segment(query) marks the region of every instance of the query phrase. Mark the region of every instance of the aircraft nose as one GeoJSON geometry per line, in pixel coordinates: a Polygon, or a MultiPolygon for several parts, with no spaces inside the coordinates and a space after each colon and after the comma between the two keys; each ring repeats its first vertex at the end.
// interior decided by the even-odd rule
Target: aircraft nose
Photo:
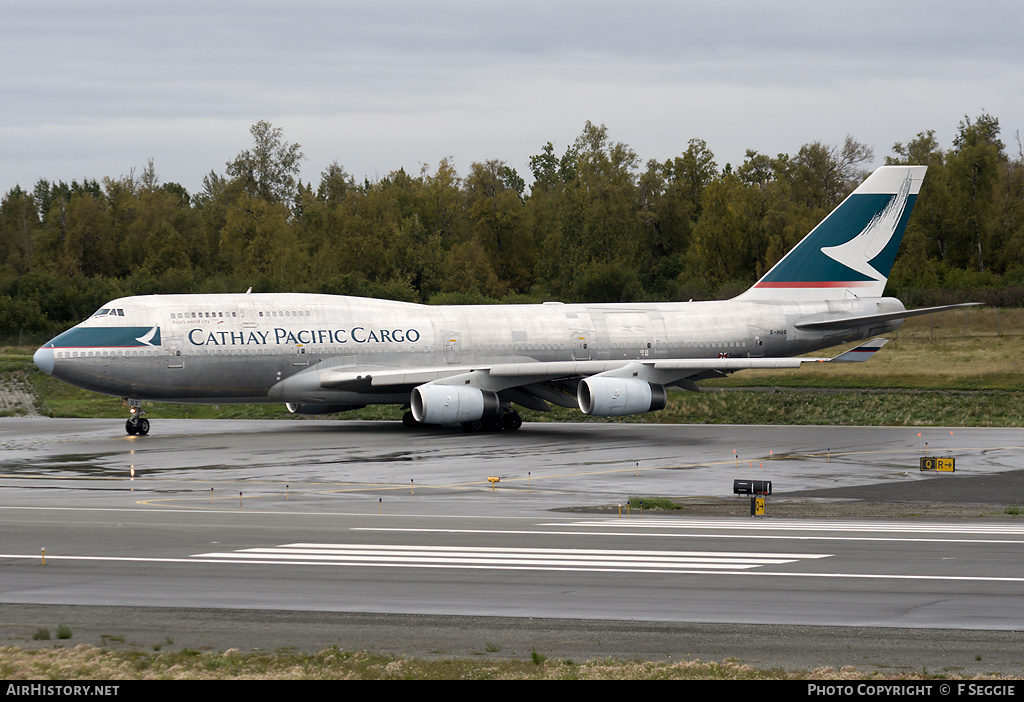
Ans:
{"type": "Polygon", "coordinates": [[[48,375],[52,375],[54,367],[54,352],[52,348],[44,346],[37,349],[33,356],[33,362],[38,368],[48,375]]]}

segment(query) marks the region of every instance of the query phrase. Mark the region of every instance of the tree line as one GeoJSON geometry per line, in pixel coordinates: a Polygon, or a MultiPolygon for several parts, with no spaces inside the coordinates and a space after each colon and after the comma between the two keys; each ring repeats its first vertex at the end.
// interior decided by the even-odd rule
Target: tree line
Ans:
{"type": "MultiPolygon", "coordinates": [[[[694,138],[678,157],[644,162],[628,145],[611,140],[606,127],[588,123],[564,152],[549,142],[528,160],[530,182],[502,160],[475,162],[460,176],[451,158],[413,174],[401,168],[376,181],[357,182],[337,161],[324,170],[317,185],[297,178],[305,154],[269,122],[252,125],[252,146],[204,178],[201,192],[190,194],[177,183],[161,183],[151,160],[141,174],[64,183],[40,179],[30,191],[16,185],[0,202],[0,329],[48,329],[82,320],[106,301],[126,294],[290,291],[361,295],[433,303],[537,302],[554,298],[571,303],[727,298],[746,289],[862,181],[874,150],[848,136],[842,144],[807,143],[796,153],[771,156],[749,149],[742,164],[720,166],[705,141],[694,138]]],[[[1007,153],[997,118],[985,114],[960,121],[951,148],[943,151],[931,129],[893,147],[886,163],[930,166],[886,292],[913,305],[973,299],[1009,307],[1024,304],[1024,160],[1018,135],[1015,154],[1007,153]]]]}

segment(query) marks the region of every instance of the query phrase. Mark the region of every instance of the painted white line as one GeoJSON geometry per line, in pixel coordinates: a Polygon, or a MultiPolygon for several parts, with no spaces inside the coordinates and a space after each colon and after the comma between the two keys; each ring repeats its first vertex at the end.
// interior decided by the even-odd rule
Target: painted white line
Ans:
{"type": "MultiPolygon", "coordinates": [[[[749,558],[751,555],[749,551],[736,552],[720,551],[683,551],[600,549],[582,548],[561,549],[514,547],[423,546],[417,545],[377,545],[309,543],[294,543],[271,548],[276,551],[292,550],[296,552],[308,552],[318,550],[335,551],[371,549],[377,551],[446,552],[462,554],[473,553],[546,555],[551,554],[559,554],[620,557],[626,555],[642,558],[696,557],[749,558]]],[[[772,557],[785,558],[826,558],[831,554],[772,554],[772,557]]],[[[260,548],[253,548],[244,551],[265,550],[260,548]]]]}
{"type": "MultiPolygon", "coordinates": [[[[1012,524],[969,524],[933,522],[863,522],[824,520],[763,520],[695,519],[604,518],[571,522],[574,527],[584,526],[650,529],[656,528],[697,529],[724,529],[757,530],[770,529],[784,531],[847,531],[852,532],[974,534],[1024,535],[1024,525],[1012,524]]],[[[552,527],[563,526],[560,522],[538,524],[538,526],[552,527]]]]}
{"type": "MultiPolygon", "coordinates": [[[[195,564],[200,563],[221,566],[233,565],[242,566],[246,565],[329,566],[411,568],[548,571],[636,573],[686,575],[707,575],[758,576],[780,578],[793,578],[939,582],[1001,583],[1024,584],[1024,577],[920,575],[857,573],[787,572],[763,570],[730,570],[701,568],[683,569],[579,567],[552,566],[472,565],[453,566],[448,564],[368,562],[354,562],[342,564],[335,562],[303,559],[281,561],[270,559],[237,560],[229,558],[214,558],[196,556],[185,558],[82,556],[47,554],[48,562],[68,561],[140,563],[195,564]]],[[[11,559],[39,561],[40,554],[0,554],[0,559],[11,559]]]]}
{"type": "MultiPolygon", "coordinates": [[[[940,544],[951,543],[1024,545],[1024,539],[991,539],[971,538],[855,536],[821,535],[812,535],[793,533],[769,534],[736,532],[720,534],[701,532],[697,534],[687,534],[680,531],[660,532],[616,531],[583,531],[565,530],[554,528],[550,530],[506,530],[384,527],[351,527],[353,531],[468,534],[529,535],[568,536],[635,537],[641,536],[648,537],[719,539],[810,541],[847,542],[881,542],[932,543],[940,544]]],[[[559,527],[558,523],[548,526],[559,527]]]]}
{"type": "Polygon", "coordinates": [[[197,554],[195,558],[246,561],[289,562],[304,561],[344,564],[409,565],[464,567],[598,568],[602,570],[619,570],[669,572],[694,568],[734,570],[790,563],[803,558],[827,558],[822,554],[803,555],[775,554],[758,557],[747,553],[628,551],[593,549],[490,548],[349,544],[308,544],[301,543],[272,547],[261,547],[235,551],[197,554]]]}

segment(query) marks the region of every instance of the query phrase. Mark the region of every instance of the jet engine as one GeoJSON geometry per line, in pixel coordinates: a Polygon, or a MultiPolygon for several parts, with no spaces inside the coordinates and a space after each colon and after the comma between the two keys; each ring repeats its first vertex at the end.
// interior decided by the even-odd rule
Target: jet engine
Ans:
{"type": "Polygon", "coordinates": [[[577,390],[577,399],[579,407],[584,414],[598,416],[619,416],[643,413],[663,409],[666,404],[666,391],[664,387],[633,378],[619,378],[604,376],[594,376],[580,381],[577,390]]]}
{"type": "Polygon", "coordinates": [[[424,424],[443,424],[467,422],[496,417],[500,410],[500,402],[497,393],[464,386],[426,384],[414,387],[411,397],[411,410],[415,421],[424,424]]]}
{"type": "Polygon", "coordinates": [[[321,415],[330,414],[348,411],[365,407],[365,405],[341,405],[319,404],[297,403],[286,403],[287,410],[292,413],[311,415],[321,415]]]}

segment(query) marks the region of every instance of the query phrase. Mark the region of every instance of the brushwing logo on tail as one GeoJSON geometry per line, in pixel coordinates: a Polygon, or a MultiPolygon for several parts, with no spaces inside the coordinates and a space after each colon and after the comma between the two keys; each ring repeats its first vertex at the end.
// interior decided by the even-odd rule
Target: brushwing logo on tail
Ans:
{"type": "Polygon", "coordinates": [[[879,168],[768,272],[756,285],[741,296],[750,299],[778,300],[782,290],[793,299],[840,299],[848,297],[881,297],[927,168],[916,166],[902,167],[890,166],[879,168]]]}
{"type": "Polygon", "coordinates": [[[874,216],[864,229],[854,238],[840,245],[820,248],[821,252],[835,261],[872,280],[884,283],[893,261],[889,258],[885,273],[879,272],[871,263],[883,253],[897,230],[906,209],[912,182],[909,173],[898,191],[882,211],[874,216]]]}

